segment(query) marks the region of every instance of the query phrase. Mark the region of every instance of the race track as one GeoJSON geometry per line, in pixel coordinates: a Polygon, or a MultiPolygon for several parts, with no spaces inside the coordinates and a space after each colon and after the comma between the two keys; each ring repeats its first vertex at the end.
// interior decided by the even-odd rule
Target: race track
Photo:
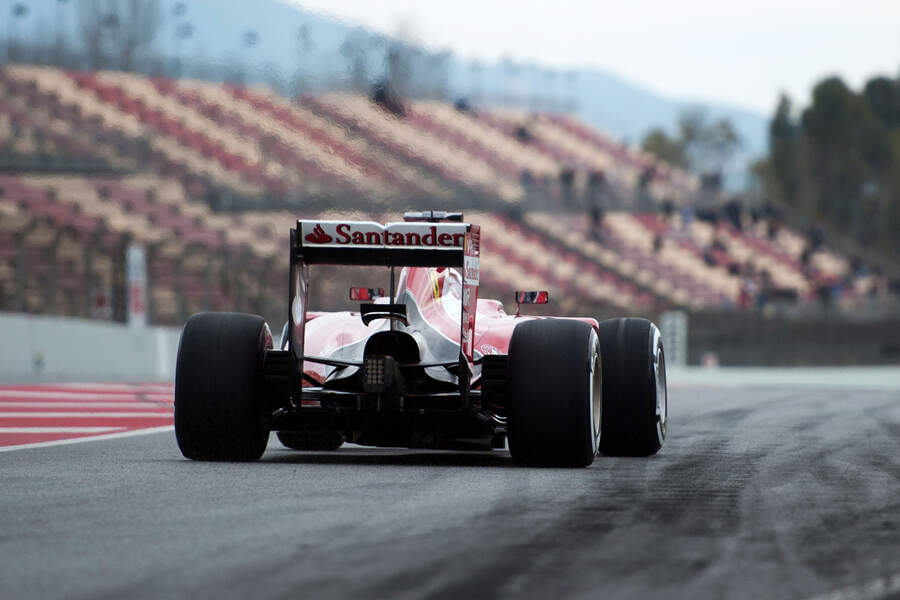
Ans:
{"type": "Polygon", "coordinates": [[[590,470],[516,469],[505,453],[469,455],[346,447],[332,454],[299,453],[282,449],[275,439],[259,464],[204,464],[182,460],[170,431],[70,444],[17,448],[0,453],[0,598],[468,598],[472,597],[585,598],[888,598],[900,595],[900,390],[804,386],[741,386],[691,383],[670,388],[670,438],[660,455],[649,459],[598,458],[590,470]]]}
{"type": "Polygon", "coordinates": [[[128,436],[136,432],[159,430],[172,426],[173,384],[164,384],[70,384],[12,385],[0,386],[0,452],[30,447],[45,447],[80,439],[114,438],[128,436]]]}

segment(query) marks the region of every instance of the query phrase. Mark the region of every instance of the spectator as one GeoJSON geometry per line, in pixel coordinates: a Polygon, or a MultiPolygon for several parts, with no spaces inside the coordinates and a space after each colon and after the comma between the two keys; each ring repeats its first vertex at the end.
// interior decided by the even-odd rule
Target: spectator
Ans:
{"type": "Polygon", "coordinates": [[[692,206],[686,206],[682,208],[680,213],[681,219],[681,232],[683,236],[688,236],[690,232],[690,228],[693,222],[694,218],[694,210],[692,206]]]}
{"type": "Polygon", "coordinates": [[[813,253],[820,250],[824,240],[824,233],[818,227],[810,226],[807,232],[807,236],[810,248],[813,253]]]}
{"type": "Polygon", "coordinates": [[[741,207],[739,203],[736,199],[733,199],[725,205],[724,210],[726,220],[733,225],[736,230],[741,231],[742,229],[741,207]]]}
{"type": "Polygon", "coordinates": [[[587,192],[587,201],[588,205],[597,204],[601,203],[606,189],[606,181],[604,173],[601,171],[593,171],[588,175],[587,192]]]}
{"type": "Polygon", "coordinates": [[[900,296],[900,279],[892,279],[888,284],[887,291],[897,296],[900,296]]]}
{"type": "Polygon", "coordinates": [[[560,173],[559,179],[562,190],[562,196],[564,204],[571,206],[574,202],[574,191],[575,171],[570,168],[564,168],[560,173]]]}
{"type": "Polygon", "coordinates": [[[750,216],[752,224],[755,226],[762,220],[762,211],[757,207],[755,207],[750,210],[750,216]]]}
{"type": "Polygon", "coordinates": [[[750,274],[745,274],[740,287],[737,302],[738,309],[744,310],[748,309],[750,306],[757,289],[756,284],[753,278],[750,274]]]}
{"type": "Polygon", "coordinates": [[[604,213],[599,203],[591,203],[590,210],[591,234],[594,240],[600,243],[603,243],[603,227],[604,213]]]}
{"type": "Polygon", "coordinates": [[[640,174],[638,182],[638,188],[643,191],[647,189],[654,178],[656,174],[655,166],[651,165],[642,170],[640,174]]]}
{"type": "Polygon", "coordinates": [[[399,117],[405,116],[405,109],[401,101],[388,83],[384,81],[378,81],[373,85],[372,100],[377,104],[386,110],[399,117]]]}
{"type": "Polygon", "coordinates": [[[698,208],[695,213],[695,215],[698,220],[712,224],[716,224],[719,220],[719,216],[716,211],[709,208],[698,208]]]}
{"type": "Polygon", "coordinates": [[[675,209],[674,203],[668,198],[661,202],[661,208],[662,212],[666,219],[666,220],[670,220],[674,213],[675,209]]]}
{"type": "Polygon", "coordinates": [[[719,252],[723,252],[723,253],[727,252],[727,248],[721,240],[717,234],[713,240],[711,244],[712,250],[719,252]]]}
{"type": "Polygon", "coordinates": [[[523,125],[517,128],[515,132],[516,137],[519,142],[527,144],[531,141],[532,137],[527,127],[523,125]]]}
{"type": "Polygon", "coordinates": [[[756,307],[762,309],[771,300],[774,289],[774,282],[770,272],[766,269],[762,269],[760,273],[760,280],[758,293],[756,299],[756,307]]]}
{"type": "Polygon", "coordinates": [[[809,278],[811,274],[811,260],[813,251],[810,244],[807,244],[804,248],[799,258],[800,266],[803,276],[809,278]]]}
{"type": "Polygon", "coordinates": [[[835,299],[840,295],[841,291],[840,286],[835,284],[835,282],[829,279],[820,279],[815,286],[816,295],[822,308],[827,310],[831,307],[835,299]]]}
{"type": "Polygon", "coordinates": [[[467,113],[471,112],[471,106],[468,99],[463,97],[464,98],[459,98],[455,101],[454,106],[456,110],[463,113],[467,113]]]}

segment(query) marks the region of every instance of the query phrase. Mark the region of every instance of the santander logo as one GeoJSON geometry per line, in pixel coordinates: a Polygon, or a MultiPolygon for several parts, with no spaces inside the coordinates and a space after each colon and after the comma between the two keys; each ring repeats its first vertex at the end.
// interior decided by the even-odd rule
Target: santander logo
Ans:
{"type": "Polygon", "coordinates": [[[318,244],[327,244],[334,239],[324,231],[321,224],[317,224],[311,233],[305,236],[305,240],[308,242],[318,244]]]}
{"type": "Polygon", "coordinates": [[[459,224],[391,223],[384,225],[372,222],[353,222],[325,221],[319,222],[301,221],[305,242],[312,245],[346,246],[351,247],[395,247],[449,249],[460,250],[464,249],[464,241],[467,225],[459,224]]]}

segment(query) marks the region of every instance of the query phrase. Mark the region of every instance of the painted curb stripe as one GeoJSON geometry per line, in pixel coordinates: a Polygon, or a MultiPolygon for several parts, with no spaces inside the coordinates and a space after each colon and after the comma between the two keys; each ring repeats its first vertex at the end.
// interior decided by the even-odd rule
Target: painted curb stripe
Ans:
{"type": "Polygon", "coordinates": [[[0,452],[38,448],[42,448],[80,443],[98,441],[126,438],[157,433],[174,431],[174,426],[165,426],[113,433],[104,434],[92,436],[68,439],[0,447],[0,452]]]}

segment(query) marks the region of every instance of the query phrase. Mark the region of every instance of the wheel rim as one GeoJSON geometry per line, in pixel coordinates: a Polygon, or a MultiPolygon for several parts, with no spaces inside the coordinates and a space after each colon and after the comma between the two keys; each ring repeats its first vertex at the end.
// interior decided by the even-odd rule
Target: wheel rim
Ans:
{"type": "Polygon", "coordinates": [[[591,413],[590,418],[591,428],[591,441],[594,454],[598,453],[602,418],[602,368],[599,349],[599,343],[595,332],[591,337],[591,357],[589,382],[590,388],[590,397],[589,408],[591,413]]]}
{"type": "Polygon", "coordinates": [[[666,375],[664,351],[661,343],[658,343],[654,366],[654,370],[656,386],[656,409],[657,431],[660,444],[664,441],[667,431],[667,394],[666,375]]]}

